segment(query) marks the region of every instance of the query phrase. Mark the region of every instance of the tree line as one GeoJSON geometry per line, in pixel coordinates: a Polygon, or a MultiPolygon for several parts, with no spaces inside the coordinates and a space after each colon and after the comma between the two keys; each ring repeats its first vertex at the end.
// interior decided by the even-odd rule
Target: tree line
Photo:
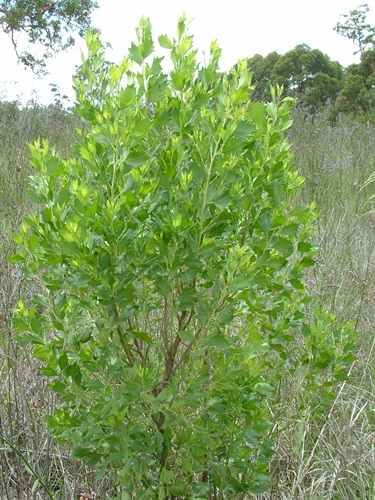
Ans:
{"type": "Polygon", "coordinates": [[[373,111],[375,100],[375,49],[373,48],[363,51],[360,63],[351,65],[345,69],[339,62],[331,60],[328,56],[318,49],[311,49],[307,44],[300,44],[283,55],[273,52],[264,57],[259,54],[247,59],[247,64],[253,75],[253,96],[258,100],[271,100],[270,85],[279,85],[284,87],[284,94],[297,98],[299,103],[313,111],[317,111],[330,102],[335,112],[341,112],[353,114],[367,114],[373,111]]]}

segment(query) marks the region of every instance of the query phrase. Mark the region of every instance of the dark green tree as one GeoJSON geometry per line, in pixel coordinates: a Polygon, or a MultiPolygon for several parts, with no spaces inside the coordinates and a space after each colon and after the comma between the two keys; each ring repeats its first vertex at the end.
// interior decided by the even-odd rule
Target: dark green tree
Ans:
{"type": "Polygon", "coordinates": [[[336,110],[339,112],[354,114],[366,114],[374,111],[375,101],[375,49],[367,50],[363,53],[359,64],[354,64],[348,67],[344,85],[336,101],[336,110]]]}
{"type": "Polygon", "coordinates": [[[373,46],[375,42],[375,28],[366,23],[367,12],[370,10],[368,4],[362,4],[356,9],[351,11],[347,14],[341,16],[344,20],[342,23],[338,22],[334,28],[337,33],[352,40],[358,47],[354,54],[360,52],[362,55],[368,46],[373,46]]]}
{"type": "Polygon", "coordinates": [[[90,26],[92,10],[98,6],[96,0],[0,0],[0,21],[3,32],[10,36],[13,46],[20,61],[25,65],[38,72],[42,71],[45,67],[46,59],[59,50],[63,50],[75,43],[71,33],[78,33],[81,37],[90,26]],[[22,33],[26,35],[28,44],[38,44],[42,46],[44,51],[42,57],[25,50],[19,50],[17,36],[22,33]]]}
{"type": "Polygon", "coordinates": [[[271,100],[270,85],[272,85],[272,76],[274,68],[276,64],[282,56],[275,51],[264,57],[259,54],[257,54],[247,60],[248,67],[253,75],[253,83],[256,85],[255,90],[255,98],[259,100],[271,100]]]}
{"type": "Polygon", "coordinates": [[[283,86],[286,94],[298,98],[300,102],[311,107],[318,108],[325,104],[329,99],[334,100],[342,87],[343,69],[340,63],[333,61],[326,55],[318,49],[311,49],[307,44],[300,44],[283,55],[278,55],[275,51],[264,57],[257,55],[248,60],[248,66],[253,73],[253,82],[255,86],[255,96],[261,99],[269,99],[269,86],[277,84],[283,86]]]}

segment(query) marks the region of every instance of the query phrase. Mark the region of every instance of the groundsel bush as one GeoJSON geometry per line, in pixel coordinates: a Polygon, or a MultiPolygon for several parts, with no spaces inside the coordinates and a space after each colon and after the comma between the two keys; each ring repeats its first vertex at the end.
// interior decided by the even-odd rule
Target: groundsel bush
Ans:
{"type": "Polygon", "coordinates": [[[251,76],[244,61],[228,75],[219,74],[220,47],[212,42],[207,64],[199,64],[184,16],[178,22],[176,40],[161,35],[158,42],[166,52],[172,68],[168,74],[162,70],[162,58],[152,57],[154,46],[149,19],[142,19],[129,53],[119,65],[107,63],[98,34],[87,34],[88,55],[75,82],[77,99],[76,110],[85,124],[85,134],[78,132],[77,154],[66,162],[59,159],[45,142],[33,144],[31,162],[37,173],[31,177],[30,197],[37,205],[37,213],[25,219],[15,239],[23,248],[11,260],[22,266],[26,277],[40,282],[41,293],[33,296],[33,305],[21,300],[15,318],[20,344],[32,344],[34,355],[44,363],[43,373],[51,379],[50,387],[60,395],[60,408],[47,420],[57,441],[71,444],[74,458],[98,469],[98,480],[107,475],[118,498],[238,498],[265,491],[269,483],[268,470],[273,451],[271,404],[276,404],[275,388],[297,369],[304,371],[303,402],[323,411],[338,379],[344,379],[351,346],[351,328],[332,331],[328,319],[308,325],[305,310],[309,299],[303,283],[304,268],[314,264],[312,239],[313,209],[295,202],[303,179],[292,168],[288,143],[284,139],[284,132],[291,124],[292,99],[281,99],[279,90],[273,91],[273,103],[249,102],[251,76]]]}

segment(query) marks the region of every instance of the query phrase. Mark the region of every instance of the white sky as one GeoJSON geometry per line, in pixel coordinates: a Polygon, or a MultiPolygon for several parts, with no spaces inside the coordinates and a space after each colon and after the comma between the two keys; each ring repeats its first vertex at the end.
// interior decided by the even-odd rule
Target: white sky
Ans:
{"type": "MultiPolygon", "coordinates": [[[[131,42],[135,39],[135,29],[141,16],[151,17],[155,41],[160,34],[167,34],[171,37],[175,36],[177,20],[184,11],[189,18],[195,18],[189,30],[194,36],[195,45],[199,50],[208,52],[210,41],[217,39],[223,50],[221,65],[223,70],[229,69],[239,59],[252,56],[259,52],[264,56],[275,50],[282,54],[302,43],[321,50],[333,60],[338,60],[344,67],[359,60],[359,55],[353,56],[356,46],[350,41],[332,31],[341,14],[345,14],[356,8],[362,3],[367,3],[370,8],[367,20],[370,25],[375,26],[375,0],[193,0],[98,0],[100,7],[93,14],[93,24],[102,30],[102,42],[109,42],[114,50],[108,52],[108,58],[117,62],[126,54],[131,42]]],[[[62,94],[67,94],[74,100],[71,79],[76,64],[80,64],[80,52],[84,47],[84,43],[78,43],[75,47],[51,60],[48,66],[50,73],[47,77],[41,80],[33,76],[30,70],[26,70],[18,63],[7,35],[0,33],[0,66],[2,70],[0,77],[0,98],[17,99],[25,102],[32,97],[43,103],[50,102],[54,99],[48,83],[58,83],[62,94]]]]}

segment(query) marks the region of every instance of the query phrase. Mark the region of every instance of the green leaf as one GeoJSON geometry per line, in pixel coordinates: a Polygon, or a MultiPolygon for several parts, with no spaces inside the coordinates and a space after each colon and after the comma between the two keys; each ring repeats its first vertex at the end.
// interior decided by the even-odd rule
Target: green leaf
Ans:
{"type": "Polygon", "coordinates": [[[179,479],[175,481],[168,487],[169,494],[175,496],[180,496],[184,497],[187,490],[187,486],[185,481],[180,479],[179,479]]]}
{"type": "Polygon", "coordinates": [[[183,37],[178,45],[177,50],[177,51],[180,56],[185,56],[192,46],[192,38],[190,37],[183,37]]]}
{"type": "Polygon", "coordinates": [[[58,380],[53,382],[48,386],[53,390],[53,391],[59,394],[64,394],[66,389],[66,385],[62,382],[58,380]]]}
{"type": "Polygon", "coordinates": [[[277,116],[277,105],[274,103],[268,103],[266,106],[266,110],[269,115],[273,121],[274,120],[275,120],[277,116]]]}
{"type": "Polygon", "coordinates": [[[229,293],[233,293],[237,292],[241,290],[248,289],[251,285],[253,280],[254,279],[250,277],[245,275],[236,275],[234,279],[229,288],[229,293]]]}
{"type": "Polygon", "coordinates": [[[179,302],[178,310],[182,311],[192,309],[195,305],[197,301],[197,292],[195,288],[191,288],[187,287],[181,293],[178,298],[179,302]]]}
{"type": "Polygon", "coordinates": [[[268,212],[264,212],[266,213],[263,213],[259,220],[259,224],[265,235],[268,235],[269,232],[271,227],[271,220],[268,212]]]}
{"type": "Polygon", "coordinates": [[[167,49],[171,49],[173,48],[173,44],[172,43],[168,37],[167,35],[160,35],[158,39],[160,46],[167,49]]]}
{"type": "Polygon", "coordinates": [[[171,82],[174,89],[178,91],[182,91],[184,90],[185,80],[185,75],[179,72],[173,71],[175,72],[171,72],[171,82]]]}
{"type": "Polygon", "coordinates": [[[43,307],[48,307],[49,305],[49,301],[48,303],[47,297],[41,294],[33,294],[32,299],[33,303],[38,306],[43,307]]]}
{"type": "Polygon", "coordinates": [[[78,244],[73,241],[69,241],[65,240],[67,241],[60,241],[59,240],[58,245],[62,253],[66,255],[79,255],[80,253],[80,248],[78,244]]]}
{"type": "Polygon", "coordinates": [[[298,244],[298,251],[300,251],[302,253],[306,253],[311,252],[313,248],[311,243],[303,241],[298,244]]]}
{"type": "Polygon", "coordinates": [[[42,333],[43,327],[43,322],[41,317],[36,315],[30,318],[30,324],[32,331],[38,335],[39,335],[42,333]]]}
{"type": "Polygon", "coordinates": [[[311,216],[311,211],[309,207],[305,206],[296,206],[291,212],[291,216],[295,216],[298,220],[299,222],[304,223],[308,222],[311,216]]]}
{"type": "Polygon", "coordinates": [[[13,235],[13,240],[18,244],[22,245],[23,243],[23,239],[22,235],[16,233],[14,234],[13,235]]]}
{"type": "Polygon", "coordinates": [[[142,52],[139,46],[134,44],[134,42],[133,41],[129,50],[129,58],[133,61],[137,63],[138,65],[142,65],[142,64],[144,60],[142,53],[142,52]]]}
{"type": "Polygon", "coordinates": [[[232,346],[231,345],[222,333],[218,333],[209,336],[201,340],[200,344],[202,345],[215,347],[221,350],[223,349],[227,349],[232,346]]]}
{"type": "Polygon", "coordinates": [[[294,250],[294,246],[293,243],[286,239],[281,237],[273,237],[270,243],[272,247],[273,248],[281,253],[283,256],[288,257],[292,254],[294,250]]]}
{"type": "Polygon", "coordinates": [[[24,262],[26,258],[25,255],[21,254],[14,254],[16,255],[11,255],[7,257],[8,262],[13,263],[17,263],[24,262]]]}
{"type": "Polygon", "coordinates": [[[85,464],[91,467],[96,465],[100,460],[101,458],[101,454],[94,452],[90,449],[81,447],[74,450],[73,451],[72,455],[74,458],[78,458],[82,460],[85,464]]]}
{"type": "Polygon", "coordinates": [[[122,71],[120,69],[117,65],[113,65],[109,68],[108,73],[110,77],[110,78],[116,82],[118,82],[120,79],[122,75],[122,71]]]}
{"type": "Polygon", "coordinates": [[[39,194],[29,189],[27,189],[26,192],[27,195],[30,200],[34,203],[40,204],[44,203],[45,199],[45,196],[39,194]]]}
{"type": "Polygon", "coordinates": [[[33,235],[27,240],[27,244],[29,248],[31,251],[35,250],[35,249],[39,244],[39,239],[37,235],[33,235]]]}
{"type": "Polygon", "coordinates": [[[289,281],[291,285],[295,288],[299,290],[304,290],[305,288],[304,284],[299,280],[297,279],[290,279],[289,281]]]}
{"type": "Polygon", "coordinates": [[[130,330],[128,333],[132,334],[135,337],[149,344],[152,344],[153,341],[147,332],[138,331],[130,330]]]}
{"type": "Polygon", "coordinates": [[[186,341],[190,341],[194,340],[195,336],[193,331],[189,329],[185,330],[181,330],[177,332],[177,334],[182,340],[186,341]]]}
{"type": "Polygon", "coordinates": [[[139,167],[146,164],[148,160],[148,158],[147,154],[143,151],[137,152],[139,151],[133,151],[127,156],[126,160],[126,163],[132,167],[135,168],[135,167],[139,167]]]}
{"type": "Polygon", "coordinates": [[[120,105],[122,108],[126,108],[131,105],[135,101],[137,93],[134,85],[129,85],[124,89],[120,91],[119,98],[120,105]]]}
{"type": "Polygon", "coordinates": [[[232,97],[232,102],[234,106],[237,106],[246,102],[249,100],[249,92],[250,90],[248,86],[243,86],[234,92],[234,93],[232,97]]]}
{"type": "Polygon", "coordinates": [[[78,336],[78,341],[82,343],[86,343],[87,342],[92,338],[92,332],[93,334],[92,328],[88,328],[78,336]]]}
{"type": "Polygon", "coordinates": [[[16,342],[20,344],[23,347],[30,344],[31,343],[33,343],[33,339],[34,337],[28,333],[26,334],[17,334],[15,337],[16,342]]]}
{"type": "Polygon", "coordinates": [[[257,383],[254,387],[254,391],[258,393],[266,396],[270,396],[274,394],[275,393],[275,389],[270,384],[266,383],[257,383]]]}
{"type": "Polygon", "coordinates": [[[259,433],[252,429],[248,429],[244,434],[244,437],[248,444],[254,445],[258,444],[259,441],[261,436],[259,433]]]}

